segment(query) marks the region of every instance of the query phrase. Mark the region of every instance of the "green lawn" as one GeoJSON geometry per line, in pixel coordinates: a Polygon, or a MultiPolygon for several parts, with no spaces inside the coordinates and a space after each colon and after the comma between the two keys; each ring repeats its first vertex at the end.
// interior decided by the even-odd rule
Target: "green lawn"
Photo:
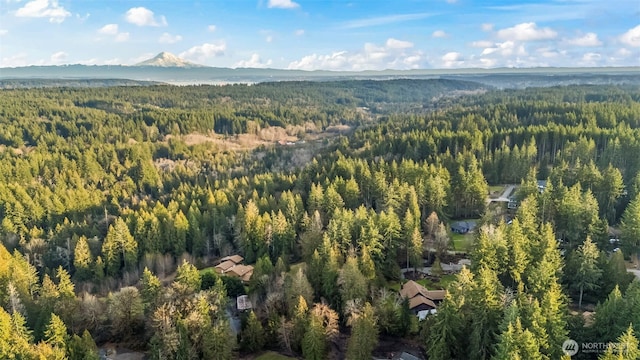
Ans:
{"type": "Polygon", "coordinates": [[[255,358],[255,360],[283,360],[294,359],[296,358],[289,357],[270,351],[269,351],[255,358]]]}
{"type": "Polygon", "coordinates": [[[495,185],[493,186],[489,186],[489,194],[492,194],[497,193],[497,195],[498,195],[504,191],[505,186],[499,185],[495,185]]]}
{"type": "Polygon", "coordinates": [[[416,282],[423,286],[430,290],[441,289],[447,289],[450,283],[454,282],[456,279],[456,275],[443,275],[438,282],[434,282],[429,279],[421,279],[416,282]]]}
{"type": "Polygon", "coordinates": [[[388,281],[386,287],[391,290],[398,292],[400,291],[401,287],[401,283],[396,281],[388,281]]]}
{"type": "Polygon", "coordinates": [[[208,267],[199,270],[200,275],[202,275],[207,272],[212,272],[217,274],[215,267],[208,267]]]}
{"type": "Polygon", "coordinates": [[[468,234],[470,233],[465,234],[451,233],[452,248],[456,251],[462,251],[466,252],[470,251],[473,243],[473,234],[468,234]]]}

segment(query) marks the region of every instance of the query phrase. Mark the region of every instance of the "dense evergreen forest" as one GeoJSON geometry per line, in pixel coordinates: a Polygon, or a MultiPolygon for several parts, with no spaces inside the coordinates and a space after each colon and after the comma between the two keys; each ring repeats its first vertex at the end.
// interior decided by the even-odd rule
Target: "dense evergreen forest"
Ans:
{"type": "Polygon", "coordinates": [[[619,344],[600,351],[578,353],[573,359],[639,359],[640,283],[626,267],[638,266],[640,231],[640,88],[636,86],[581,86],[496,90],[471,82],[452,80],[392,80],[378,81],[290,82],[219,86],[146,86],[10,89],[0,92],[0,359],[98,359],[97,345],[111,343],[146,353],[150,359],[232,359],[271,350],[292,357],[311,359],[368,359],[387,356],[386,346],[403,346],[428,359],[565,359],[563,342],[619,344]],[[399,291],[410,277],[432,290],[447,290],[437,309],[420,321],[399,291]],[[239,253],[254,270],[248,282],[214,271],[219,258],[239,253]],[[490,192],[504,184],[518,184],[508,204],[491,202],[490,192]],[[472,219],[478,226],[464,237],[451,232],[453,223],[472,219]],[[235,297],[248,294],[253,310],[237,311],[235,297]],[[452,275],[445,266],[467,258],[471,265],[452,275]],[[421,279],[416,268],[432,268],[430,276],[421,279]],[[460,239],[471,239],[467,248],[456,245],[460,239]]]}

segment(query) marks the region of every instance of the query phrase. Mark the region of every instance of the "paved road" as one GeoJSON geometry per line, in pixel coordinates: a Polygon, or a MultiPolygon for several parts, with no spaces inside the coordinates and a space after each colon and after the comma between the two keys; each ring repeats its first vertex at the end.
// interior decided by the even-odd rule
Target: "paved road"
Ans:
{"type": "Polygon", "coordinates": [[[627,268],[628,272],[634,273],[637,278],[640,279],[640,270],[636,269],[628,269],[627,268]]]}
{"type": "Polygon", "coordinates": [[[507,185],[502,193],[498,198],[494,198],[488,197],[486,200],[487,204],[491,202],[510,202],[509,197],[511,193],[512,193],[516,186],[517,185],[507,185]]]}

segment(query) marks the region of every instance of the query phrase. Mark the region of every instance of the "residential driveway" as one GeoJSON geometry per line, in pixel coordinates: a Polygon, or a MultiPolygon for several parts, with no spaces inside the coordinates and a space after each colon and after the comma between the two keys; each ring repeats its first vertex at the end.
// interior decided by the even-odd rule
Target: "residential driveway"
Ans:
{"type": "Polygon", "coordinates": [[[486,200],[487,204],[491,202],[510,202],[509,197],[510,195],[513,191],[516,186],[517,185],[507,185],[502,193],[499,198],[494,198],[488,197],[486,200]]]}

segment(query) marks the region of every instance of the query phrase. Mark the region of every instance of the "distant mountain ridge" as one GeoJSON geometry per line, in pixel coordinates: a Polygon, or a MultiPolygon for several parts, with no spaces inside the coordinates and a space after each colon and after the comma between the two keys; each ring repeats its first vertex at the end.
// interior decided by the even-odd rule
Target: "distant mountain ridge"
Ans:
{"type": "Polygon", "coordinates": [[[485,69],[440,69],[341,71],[318,70],[314,71],[275,69],[245,68],[229,68],[198,66],[179,59],[178,63],[162,53],[154,58],[134,66],[116,65],[85,65],[33,66],[9,68],[0,68],[0,80],[11,79],[128,79],[140,81],[153,81],[179,85],[204,84],[255,83],[281,81],[303,81],[358,80],[384,80],[405,78],[418,79],[432,79],[437,78],[473,81],[499,88],[517,88],[581,84],[604,85],[620,85],[624,84],[640,86],[640,67],[578,68],[507,68],[485,69]],[[180,66],[169,66],[170,62],[180,66]]]}
{"type": "Polygon", "coordinates": [[[175,55],[168,52],[162,52],[154,57],[144,61],[138,63],[132,66],[136,66],[169,67],[189,68],[206,67],[203,65],[195,64],[182,59],[175,55]]]}

